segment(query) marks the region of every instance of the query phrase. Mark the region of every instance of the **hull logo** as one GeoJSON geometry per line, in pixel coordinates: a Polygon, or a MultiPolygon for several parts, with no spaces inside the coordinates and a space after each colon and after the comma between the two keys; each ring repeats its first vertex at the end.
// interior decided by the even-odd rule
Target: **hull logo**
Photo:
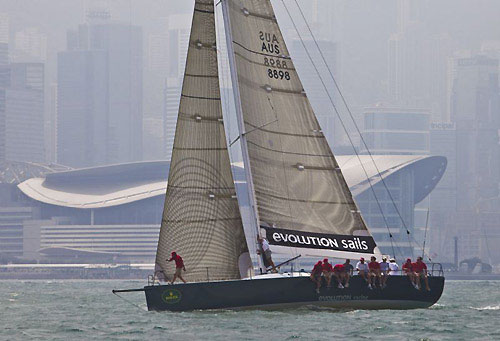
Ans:
{"type": "Polygon", "coordinates": [[[169,304],[173,304],[178,303],[181,299],[182,295],[180,291],[175,289],[167,289],[169,290],[165,290],[162,294],[162,298],[165,303],[169,304]]]}

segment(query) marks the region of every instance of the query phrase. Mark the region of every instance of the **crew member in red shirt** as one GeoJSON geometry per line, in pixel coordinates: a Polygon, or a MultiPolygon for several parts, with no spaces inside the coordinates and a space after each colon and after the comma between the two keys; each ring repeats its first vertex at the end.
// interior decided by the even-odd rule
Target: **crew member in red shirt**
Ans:
{"type": "Polygon", "coordinates": [[[331,279],[333,271],[333,268],[331,264],[329,263],[327,258],[326,257],[323,261],[322,268],[322,272],[324,277],[325,277],[327,285],[327,289],[331,287],[331,279]]]}
{"type": "Polygon", "coordinates": [[[323,272],[323,265],[321,261],[318,261],[314,266],[312,270],[311,275],[310,277],[312,281],[316,283],[316,291],[319,295],[320,291],[321,283],[321,276],[323,272]]]}
{"type": "Polygon", "coordinates": [[[171,258],[167,260],[168,262],[173,261],[175,261],[176,268],[171,284],[173,284],[177,278],[181,279],[185,284],[186,282],[181,275],[182,271],[182,270],[186,271],[182,257],[176,254],[176,252],[172,252],[171,254],[171,258]]]}
{"type": "Polygon", "coordinates": [[[344,265],[342,264],[336,264],[333,269],[333,273],[338,283],[338,288],[339,288],[343,289],[344,287],[343,283],[345,278],[344,265]]]}
{"type": "Polygon", "coordinates": [[[368,286],[370,290],[371,289],[376,287],[376,280],[378,277],[378,281],[380,288],[381,286],[381,278],[380,263],[376,261],[376,257],[372,256],[371,260],[368,264],[370,275],[370,281],[368,286]]]}
{"type": "Polygon", "coordinates": [[[412,269],[414,273],[415,279],[416,284],[418,288],[421,288],[421,280],[419,279],[423,278],[426,286],[426,290],[430,292],[430,288],[428,282],[427,271],[427,267],[425,263],[423,261],[422,257],[418,257],[416,262],[412,264],[412,269]]]}
{"type": "Polygon", "coordinates": [[[403,273],[405,273],[409,279],[412,285],[416,288],[417,288],[416,282],[415,279],[415,274],[413,270],[413,265],[410,258],[408,258],[402,267],[403,273]]]}

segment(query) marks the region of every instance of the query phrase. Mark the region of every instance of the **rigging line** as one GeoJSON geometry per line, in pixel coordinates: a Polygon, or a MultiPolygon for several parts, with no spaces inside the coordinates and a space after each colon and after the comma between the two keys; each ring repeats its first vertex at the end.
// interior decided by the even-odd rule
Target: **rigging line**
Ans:
{"type": "Polygon", "coordinates": [[[112,293],[121,299],[130,304],[139,309],[143,312],[146,311],[147,313],[147,310],[131,301],[125,298],[114,291],[112,293]]]}
{"type": "MultiPolygon", "coordinates": [[[[305,23],[312,38],[330,75],[341,98],[359,135],[362,142],[365,147],[370,158],[375,167],[380,178],[386,190],[399,217],[402,222],[408,236],[410,247],[412,247],[410,237],[410,232],[403,218],[385,181],[381,175],[381,173],[375,161],[371,152],[368,147],[366,142],[361,133],[359,127],[354,118],[345,98],[342,93],[338,84],[331,70],[321,49],[320,48],[314,35],[297,0],[294,0],[298,8],[305,23]]],[[[415,238],[411,235],[416,244],[419,245],[415,238]]],[[[347,135],[349,133],[346,131],[347,135]]]]}
{"type": "MultiPolygon", "coordinates": [[[[395,255],[395,252],[392,233],[391,233],[387,219],[384,213],[380,202],[377,196],[367,171],[362,161],[358,152],[354,147],[354,143],[340,114],[330,94],[327,90],[327,88],[322,76],[312,58],[303,40],[301,35],[291,14],[287,6],[283,0],[281,1],[291,21],[305,51],[314,68],[317,75],[326,91],[327,95],[332,106],[337,115],[342,126],[347,135],[348,138],[358,159],[367,179],[382,216],[386,227],[389,233],[391,248],[394,255],[395,255]]],[[[404,255],[398,245],[396,245],[401,256],[405,256],[404,255]]]]}
{"type": "Polygon", "coordinates": [[[428,229],[428,225],[430,212],[430,199],[429,202],[426,219],[426,224],[425,228],[423,244],[422,251],[422,259],[425,255],[425,248],[427,233],[428,229]]]}

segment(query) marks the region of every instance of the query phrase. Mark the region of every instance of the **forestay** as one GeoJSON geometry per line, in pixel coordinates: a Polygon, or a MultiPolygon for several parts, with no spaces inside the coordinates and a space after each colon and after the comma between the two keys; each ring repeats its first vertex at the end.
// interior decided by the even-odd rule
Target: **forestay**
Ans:
{"type": "Polygon", "coordinates": [[[183,257],[187,272],[182,274],[185,279],[191,281],[203,281],[215,279],[240,279],[239,263],[242,257],[248,257],[248,252],[237,202],[224,129],[220,98],[213,0],[196,0],[195,5],[184,78],[172,155],[165,203],[156,258],[156,275],[160,278],[174,274],[175,264],[166,262],[173,250],[183,257]]]}
{"type": "Polygon", "coordinates": [[[379,253],[354,201],[345,180],[311,107],[288,51],[269,0],[222,0],[229,14],[230,26],[234,56],[243,117],[249,158],[259,222],[269,241],[274,252],[290,254],[321,255],[346,258],[379,253]]]}

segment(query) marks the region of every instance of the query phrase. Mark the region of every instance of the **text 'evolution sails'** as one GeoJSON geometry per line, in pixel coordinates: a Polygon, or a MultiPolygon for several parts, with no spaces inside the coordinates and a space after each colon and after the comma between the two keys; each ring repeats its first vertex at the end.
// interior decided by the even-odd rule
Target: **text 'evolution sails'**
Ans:
{"type": "Polygon", "coordinates": [[[309,233],[305,232],[263,227],[266,231],[266,234],[269,238],[269,242],[273,245],[320,249],[326,249],[344,251],[352,251],[364,253],[372,253],[375,247],[375,242],[371,236],[359,236],[337,235],[314,233],[309,233]]]}

